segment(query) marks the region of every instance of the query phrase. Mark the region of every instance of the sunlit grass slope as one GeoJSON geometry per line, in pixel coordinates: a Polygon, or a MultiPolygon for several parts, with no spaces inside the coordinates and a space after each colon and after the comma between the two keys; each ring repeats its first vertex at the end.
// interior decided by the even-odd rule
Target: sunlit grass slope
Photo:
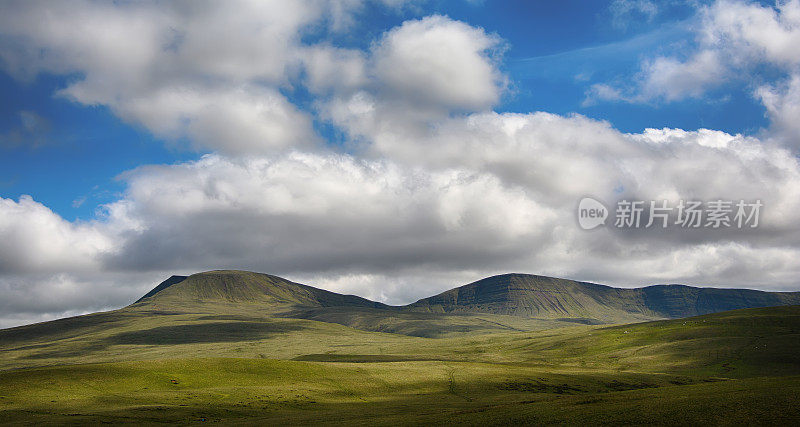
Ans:
{"type": "Polygon", "coordinates": [[[800,392],[800,306],[731,311],[686,319],[607,327],[581,326],[546,331],[493,334],[434,339],[362,331],[335,324],[293,319],[200,318],[182,314],[170,320],[175,331],[163,329],[166,325],[145,328],[141,317],[119,318],[117,327],[97,330],[48,345],[3,341],[3,366],[56,365],[0,371],[0,420],[65,423],[126,422],[138,423],[215,421],[251,423],[308,423],[316,421],[347,424],[446,423],[488,424],[514,422],[608,422],[643,423],[670,420],[689,423],[725,423],[738,416],[742,422],[779,423],[798,421],[800,392]]]}
{"type": "Polygon", "coordinates": [[[70,366],[0,373],[0,417],[5,424],[18,422],[96,424],[101,423],[195,423],[200,421],[261,425],[318,423],[356,425],[454,424],[485,425],[516,423],[582,423],[729,424],[790,424],[798,422],[797,403],[800,386],[799,377],[706,381],[668,375],[654,376],[623,372],[585,371],[556,371],[535,367],[457,362],[357,363],[320,363],[249,359],[174,359],[170,360],[70,366]]]}
{"type": "Polygon", "coordinates": [[[586,325],[577,317],[565,320],[492,313],[389,307],[356,297],[335,294],[267,275],[221,271],[173,279],[137,303],[125,309],[0,330],[0,424],[189,423],[209,421],[231,424],[436,424],[453,423],[479,425],[518,423],[727,424],[798,424],[800,414],[800,305],[737,310],[687,318],[618,325],[586,325]]]}

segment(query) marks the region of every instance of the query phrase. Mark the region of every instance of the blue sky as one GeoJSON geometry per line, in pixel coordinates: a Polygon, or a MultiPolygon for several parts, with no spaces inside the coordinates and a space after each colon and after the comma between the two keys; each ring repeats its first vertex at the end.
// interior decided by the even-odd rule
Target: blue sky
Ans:
{"type": "MultiPolygon", "coordinates": [[[[685,5],[672,6],[647,22],[630,22],[623,28],[614,25],[608,2],[563,1],[559,2],[504,1],[492,2],[436,1],[400,10],[371,5],[357,14],[356,31],[340,34],[309,34],[308,39],[330,39],[345,47],[366,48],[385,31],[409,19],[436,13],[480,27],[501,37],[505,44],[501,67],[509,76],[511,89],[494,110],[509,112],[545,111],[563,115],[577,113],[609,122],[622,132],[640,132],[646,128],[674,127],[689,130],[708,128],[733,133],[754,134],[768,124],[763,107],[752,96],[752,87],[733,84],[703,98],[664,103],[633,104],[622,102],[600,102],[584,106],[588,88],[594,83],[631,78],[638,70],[640,60],[657,54],[669,55],[691,43],[693,36],[687,22],[693,19],[692,8],[685,5]]],[[[115,178],[118,174],[144,164],[173,163],[197,158],[204,152],[188,149],[180,142],[160,140],[142,127],[122,121],[105,107],[80,105],[56,94],[80,75],[55,75],[45,72],[29,80],[14,79],[8,74],[0,74],[0,134],[8,135],[21,130],[20,112],[31,111],[44,118],[49,125],[36,146],[22,144],[0,148],[0,196],[15,198],[28,193],[67,219],[91,219],[99,205],[113,201],[124,188],[115,178]]],[[[287,94],[302,103],[302,88],[284,90],[287,94]]],[[[335,135],[322,121],[317,128],[335,141],[335,135]]]]}
{"type": "Polygon", "coordinates": [[[19,131],[27,138],[35,137],[29,132],[25,132],[21,117],[22,112],[33,112],[47,121],[47,127],[39,132],[37,145],[13,144],[2,148],[0,182],[0,195],[17,199],[22,194],[32,195],[68,219],[88,219],[94,216],[99,205],[116,199],[123,187],[115,178],[120,173],[143,164],[168,163],[194,158],[198,155],[187,150],[169,148],[143,129],[123,122],[102,106],[92,107],[81,106],[54,94],[66,84],[70,77],[40,75],[32,82],[17,81],[3,74],[0,78],[0,89],[2,93],[2,134],[7,136],[19,131]]]}
{"type": "Polygon", "coordinates": [[[800,0],[761,2],[749,0],[470,1],[408,0],[141,1],[135,2],[0,0],[0,327],[124,306],[168,276],[222,268],[267,272],[334,291],[355,294],[392,304],[404,304],[489,275],[517,271],[625,286],[666,283],[797,291],[800,272],[800,160],[800,0]],[[745,200],[764,204],[758,228],[617,230],[603,226],[587,231],[578,226],[575,209],[586,195],[607,203],[623,198],[642,201],[745,200]]]}

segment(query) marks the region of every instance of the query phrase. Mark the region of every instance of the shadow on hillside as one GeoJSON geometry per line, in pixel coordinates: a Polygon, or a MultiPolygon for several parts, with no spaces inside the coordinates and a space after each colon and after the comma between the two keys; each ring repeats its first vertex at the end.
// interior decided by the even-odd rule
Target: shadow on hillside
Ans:
{"type": "Polygon", "coordinates": [[[511,332],[520,330],[509,326],[483,319],[478,315],[471,313],[450,313],[446,314],[410,311],[400,311],[393,309],[382,309],[339,307],[325,307],[310,309],[296,309],[281,313],[281,317],[289,319],[303,319],[338,324],[366,331],[380,332],[427,338],[440,338],[457,334],[496,332],[511,332]]]}
{"type": "Polygon", "coordinates": [[[196,320],[209,321],[213,320],[220,321],[239,321],[262,322],[266,320],[267,316],[257,317],[258,316],[236,315],[207,315],[196,318],[196,320]]]}
{"type": "Polygon", "coordinates": [[[358,363],[374,363],[397,362],[435,361],[450,361],[457,362],[460,360],[453,358],[432,357],[399,355],[377,354],[341,354],[319,353],[315,353],[298,356],[292,359],[296,361],[331,362],[358,363]]]}
{"type": "Polygon", "coordinates": [[[20,358],[22,359],[36,360],[45,359],[59,359],[79,357],[84,357],[92,352],[104,350],[107,346],[103,344],[93,343],[94,344],[72,346],[66,347],[50,346],[51,348],[55,347],[57,349],[30,354],[20,358]]]}
{"type": "Polygon", "coordinates": [[[62,319],[7,329],[0,331],[0,343],[5,345],[34,340],[47,340],[72,338],[109,328],[120,324],[131,317],[126,314],[114,312],[107,312],[62,319]]]}
{"type": "Polygon", "coordinates": [[[164,326],[147,329],[119,333],[106,338],[55,344],[51,343],[37,344],[20,347],[15,350],[43,350],[22,356],[21,359],[45,359],[82,357],[93,353],[102,351],[113,345],[165,345],[188,344],[217,343],[260,340],[269,338],[276,334],[306,329],[298,324],[286,322],[250,322],[238,321],[236,322],[221,322],[164,326]]]}
{"type": "Polygon", "coordinates": [[[305,328],[299,325],[291,323],[243,322],[223,322],[167,326],[158,327],[145,330],[126,332],[109,337],[105,340],[110,344],[159,345],[248,341],[264,339],[276,334],[300,330],[305,328]]]}

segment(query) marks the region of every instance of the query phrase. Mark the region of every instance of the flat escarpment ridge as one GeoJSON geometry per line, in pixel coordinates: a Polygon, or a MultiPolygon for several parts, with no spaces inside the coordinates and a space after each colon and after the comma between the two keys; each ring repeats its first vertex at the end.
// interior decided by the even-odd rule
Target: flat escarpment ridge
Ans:
{"type": "Polygon", "coordinates": [[[602,322],[619,322],[640,319],[673,318],[693,316],[737,309],[800,304],[800,292],[769,292],[745,289],[700,288],[682,285],[658,285],[639,288],[617,288],[591,283],[527,274],[504,274],[483,279],[410,304],[409,309],[434,312],[481,312],[540,318],[576,318],[595,319],[602,322]]]}

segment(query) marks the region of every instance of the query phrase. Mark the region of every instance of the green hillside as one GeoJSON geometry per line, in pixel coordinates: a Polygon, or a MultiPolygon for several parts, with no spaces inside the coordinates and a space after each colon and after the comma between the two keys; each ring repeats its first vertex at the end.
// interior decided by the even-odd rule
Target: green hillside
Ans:
{"type": "Polygon", "coordinates": [[[616,326],[581,326],[536,332],[489,334],[441,339],[431,339],[361,331],[334,324],[304,320],[239,318],[233,315],[201,318],[183,315],[122,318],[82,336],[60,336],[55,330],[41,342],[8,344],[8,330],[3,331],[0,377],[0,418],[3,422],[76,423],[148,423],[213,421],[229,423],[425,424],[590,423],[660,423],[667,419],[689,424],[726,424],[733,420],[744,423],[789,424],[800,421],[800,306],[733,311],[685,319],[616,326]],[[29,364],[29,368],[16,369],[19,359],[29,364]]]}
{"type": "Polygon", "coordinates": [[[135,303],[131,307],[150,306],[188,307],[218,302],[245,304],[257,304],[271,308],[296,306],[311,307],[386,307],[385,305],[356,296],[339,294],[297,283],[272,275],[251,272],[222,270],[194,274],[187,277],[173,276],[135,303]]]}
{"type": "Polygon", "coordinates": [[[124,309],[0,330],[0,424],[194,423],[202,421],[251,424],[344,424],[349,425],[448,424],[487,425],[563,423],[661,424],[670,419],[677,424],[798,424],[800,414],[800,306],[743,309],[678,319],[611,325],[583,324],[628,313],[642,300],[641,316],[663,315],[678,306],[699,310],[705,300],[735,304],[772,300],[769,293],[725,292],[709,297],[696,288],[672,286],[627,290],[533,276],[500,276],[478,286],[469,285],[410,307],[391,307],[294,283],[274,276],[247,272],[217,271],[169,279],[144,298],[124,309]],[[546,313],[541,319],[526,317],[534,312],[513,309],[502,314],[482,312],[504,306],[546,313]],[[661,305],[646,302],[647,292],[655,292],[661,305]],[[641,299],[627,299],[631,292],[641,299]]]}
{"type": "Polygon", "coordinates": [[[502,314],[538,318],[584,320],[588,323],[612,323],[693,316],[737,309],[800,304],[800,292],[767,292],[743,289],[700,288],[680,285],[662,285],[631,289],[615,288],[603,285],[527,274],[506,274],[486,278],[419,301],[408,307],[415,310],[435,312],[474,312],[502,314]]]}
{"type": "Polygon", "coordinates": [[[690,316],[744,308],[800,304],[800,293],[774,293],[751,290],[702,288],[677,285],[650,286],[645,288],[625,289],[549,277],[520,274],[509,274],[490,277],[402,307],[394,307],[350,295],[343,295],[300,284],[272,275],[238,271],[212,271],[188,276],[172,276],[125,310],[130,311],[162,311],[203,312],[209,304],[234,304],[233,310],[244,310],[257,316],[270,315],[335,323],[368,331],[388,332],[425,337],[442,337],[456,334],[539,330],[581,324],[623,323],[690,316]]]}

